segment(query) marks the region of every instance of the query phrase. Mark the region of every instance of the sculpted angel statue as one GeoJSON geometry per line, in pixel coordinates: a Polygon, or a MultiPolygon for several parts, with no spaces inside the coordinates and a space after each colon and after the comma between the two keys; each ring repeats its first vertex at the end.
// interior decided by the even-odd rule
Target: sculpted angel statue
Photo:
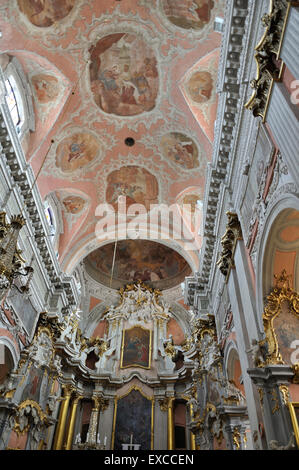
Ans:
{"type": "Polygon", "coordinates": [[[253,346],[248,350],[246,352],[251,353],[251,354],[253,361],[255,367],[260,367],[265,363],[268,352],[267,344],[265,339],[259,341],[255,339],[252,339],[251,345],[253,346]]]}

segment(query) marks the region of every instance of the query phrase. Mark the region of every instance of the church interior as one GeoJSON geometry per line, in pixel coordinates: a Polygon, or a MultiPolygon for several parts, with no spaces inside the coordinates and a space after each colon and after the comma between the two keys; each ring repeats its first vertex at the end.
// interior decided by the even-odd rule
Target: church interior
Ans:
{"type": "Polygon", "coordinates": [[[0,0],[0,450],[107,450],[186,451],[299,450],[299,2],[285,0],[0,0]]]}

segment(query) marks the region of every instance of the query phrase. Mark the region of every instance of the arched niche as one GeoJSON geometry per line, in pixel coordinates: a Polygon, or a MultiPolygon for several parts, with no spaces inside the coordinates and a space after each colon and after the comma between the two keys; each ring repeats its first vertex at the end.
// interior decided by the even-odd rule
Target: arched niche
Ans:
{"type": "Polygon", "coordinates": [[[295,290],[299,291],[299,278],[298,274],[299,264],[299,207],[298,210],[290,208],[282,211],[276,218],[272,226],[268,237],[267,248],[264,259],[263,268],[263,292],[264,296],[267,295],[273,286],[274,282],[274,276],[280,274],[284,268],[289,276],[291,285],[295,290]]]}
{"type": "Polygon", "coordinates": [[[274,275],[278,275],[285,269],[290,278],[291,284],[295,291],[299,292],[299,278],[298,274],[299,262],[299,229],[299,199],[296,194],[288,193],[284,193],[280,198],[278,202],[268,209],[267,216],[262,228],[262,232],[257,250],[256,279],[257,315],[257,320],[261,332],[264,332],[262,315],[268,296],[273,288],[275,280],[274,275]]]}
{"type": "Polygon", "coordinates": [[[17,354],[14,347],[9,339],[5,337],[0,337],[0,384],[3,384],[12,370],[16,367],[18,360],[17,354]]]}
{"type": "Polygon", "coordinates": [[[242,371],[241,366],[239,355],[235,342],[231,341],[226,348],[225,353],[225,362],[224,360],[225,367],[225,371],[226,377],[228,381],[233,383],[236,387],[240,389],[243,394],[245,394],[243,383],[242,371]]]}

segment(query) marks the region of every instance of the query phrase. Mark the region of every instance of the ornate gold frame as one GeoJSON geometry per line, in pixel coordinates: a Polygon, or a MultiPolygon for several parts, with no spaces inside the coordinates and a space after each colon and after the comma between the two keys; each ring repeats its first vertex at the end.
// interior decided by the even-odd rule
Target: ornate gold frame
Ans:
{"type": "MultiPolygon", "coordinates": [[[[43,422],[47,422],[47,416],[42,410],[39,404],[35,401],[28,399],[27,399],[21,403],[17,408],[18,412],[24,408],[26,408],[28,405],[36,409],[37,412],[42,423],[43,422]]],[[[25,426],[25,427],[21,432],[19,422],[17,417],[13,430],[18,434],[16,435],[22,435],[27,432],[29,431],[30,425],[25,426]]]]}
{"type": "Polygon", "coordinates": [[[136,385],[134,385],[130,387],[129,391],[120,396],[116,396],[114,400],[114,408],[113,425],[112,434],[111,445],[111,449],[114,450],[115,436],[115,430],[117,413],[117,409],[118,401],[131,393],[132,389],[140,392],[142,396],[152,402],[151,417],[151,450],[154,450],[154,408],[155,402],[154,398],[149,397],[143,392],[141,388],[136,385]]]}
{"type": "Polygon", "coordinates": [[[295,436],[296,442],[299,449],[299,423],[298,419],[296,415],[295,408],[299,408],[299,402],[289,402],[288,405],[290,414],[295,436]]]}
{"type": "Polygon", "coordinates": [[[137,367],[148,370],[151,368],[152,345],[152,330],[143,327],[139,325],[134,325],[133,327],[126,329],[123,330],[122,343],[121,350],[121,354],[120,369],[124,369],[128,368],[137,367]],[[134,329],[135,328],[139,328],[145,331],[149,332],[149,364],[147,367],[136,364],[134,364],[127,366],[123,366],[124,345],[125,335],[126,332],[134,329]]]}
{"type": "MultiPolygon", "coordinates": [[[[291,312],[299,319],[299,294],[291,288],[289,286],[289,277],[284,269],[279,276],[274,276],[276,280],[275,286],[271,293],[267,297],[267,302],[264,309],[263,318],[264,329],[268,345],[268,351],[266,360],[266,364],[284,364],[279,348],[273,323],[275,319],[281,312],[281,306],[284,301],[287,301],[290,307],[291,312]]],[[[260,365],[264,367],[264,364],[260,365]]]]}

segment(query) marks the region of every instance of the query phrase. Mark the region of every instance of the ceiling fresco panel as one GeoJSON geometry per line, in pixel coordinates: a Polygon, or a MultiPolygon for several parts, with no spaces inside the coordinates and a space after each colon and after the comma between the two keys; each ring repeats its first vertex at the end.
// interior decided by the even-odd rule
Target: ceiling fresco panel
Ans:
{"type": "MultiPolygon", "coordinates": [[[[139,281],[148,282],[153,286],[162,289],[169,288],[178,285],[191,270],[186,260],[178,253],[172,249],[166,246],[156,242],[148,240],[122,240],[117,243],[114,266],[112,287],[121,287],[127,283],[134,281],[139,281]]],[[[87,271],[95,280],[104,284],[109,285],[110,281],[115,245],[114,243],[109,243],[89,254],[85,260],[85,264],[87,271]]]]}
{"type": "Polygon", "coordinates": [[[18,0],[18,5],[22,13],[25,14],[29,21],[34,25],[42,28],[49,27],[66,17],[70,13],[74,6],[77,0],[18,0]]]}
{"type": "Polygon", "coordinates": [[[118,33],[109,35],[99,40],[90,50],[90,75],[91,87],[95,101],[100,108],[107,113],[122,116],[131,116],[138,115],[144,112],[151,111],[155,106],[158,90],[159,80],[156,59],[152,51],[141,37],[131,33],[118,33]]]}
{"type": "MultiPolygon", "coordinates": [[[[197,197],[201,200],[204,189],[206,167],[212,156],[213,131],[217,105],[216,86],[221,35],[213,30],[215,16],[223,16],[225,0],[131,0],[107,2],[96,0],[0,0],[0,12],[3,19],[1,45],[3,51],[20,59],[32,91],[36,121],[36,131],[29,135],[26,157],[37,177],[37,185],[43,198],[55,192],[61,211],[65,231],[60,235],[59,260],[66,269],[90,253],[89,245],[100,246],[95,234],[97,219],[95,212],[98,205],[108,202],[116,208],[118,196],[127,196],[127,206],[134,203],[143,204],[148,211],[150,204],[191,204],[191,224],[196,225],[194,220],[197,197]],[[133,147],[126,146],[125,141],[129,137],[135,138],[133,147]]],[[[180,276],[153,280],[179,287],[180,276]]],[[[194,266],[198,265],[197,255],[192,252],[194,266]]],[[[146,278],[146,266],[140,270],[146,278]]],[[[189,254],[182,248],[187,260],[189,254]]]]}
{"type": "Polygon", "coordinates": [[[96,138],[91,134],[87,132],[80,132],[72,134],[70,137],[65,138],[58,146],[56,152],[56,166],[61,169],[62,172],[67,173],[71,173],[89,164],[98,156],[100,149],[100,145],[96,138]]]}
{"type": "Polygon", "coordinates": [[[214,6],[214,1],[212,0],[162,0],[162,4],[164,12],[170,22],[179,27],[186,29],[193,29],[198,30],[202,29],[205,25],[209,23],[211,18],[211,13],[214,6]]]}
{"type": "Polygon", "coordinates": [[[161,141],[160,141],[163,154],[166,158],[180,166],[185,169],[192,169],[198,166],[198,150],[196,145],[192,139],[185,135],[181,133],[176,132],[172,132],[162,137],[161,141]]]}
{"type": "Polygon", "coordinates": [[[106,201],[115,208],[117,208],[118,200],[119,196],[125,196],[126,198],[127,208],[132,204],[141,204],[145,206],[146,210],[150,209],[151,204],[156,204],[158,201],[158,182],[154,175],[153,175],[145,169],[137,166],[125,166],[113,172],[108,176],[107,180],[106,201]]]}

